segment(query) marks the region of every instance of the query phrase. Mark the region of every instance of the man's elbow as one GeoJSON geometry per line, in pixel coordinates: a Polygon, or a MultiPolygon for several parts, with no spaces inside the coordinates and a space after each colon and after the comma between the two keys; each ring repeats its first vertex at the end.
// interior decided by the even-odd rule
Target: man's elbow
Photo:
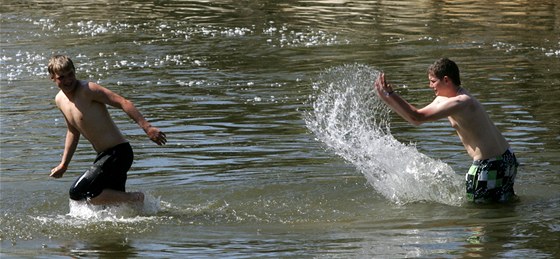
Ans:
{"type": "Polygon", "coordinates": [[[419,126],[424,122],[416,120],[412,119],[407,121],[414,126],[419,126]]]}
{"type": "Polygon", "coordinates": [[[124,111],[129,110],[135,108],[134,104],[129,100],[125,99],[120,103],[120,107],[118,107],[124,110],[124,111]]]}
{"type": "Polygon", "coordinates": [[[428,121],[422,116],[410,116],[407,120],[409,123],[415,126],[419,126],[425,122],[428,121]]]}

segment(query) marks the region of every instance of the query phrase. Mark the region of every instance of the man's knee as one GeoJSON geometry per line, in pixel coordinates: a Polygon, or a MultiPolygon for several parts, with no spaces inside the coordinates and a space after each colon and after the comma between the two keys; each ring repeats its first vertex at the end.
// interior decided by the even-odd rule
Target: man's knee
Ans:
{"type": "Polygon", "coordinates": [[[75,181],[69,190],[70,199],[78,201],[87,199],[92,198],[100,193],[100,188],[96,182],[97,179],[101,172],[101,167],[93,166],[88,170],[81,176],[75,181]]]}
{"type": "Polygon", "coordinates": [[[72,186],[69,191],[69,195],[70,199],[78,201],[85,200],[87,197],[87,193],[81,190],[78,190],[80,189],[76,187],[78,186],[72,186]]]}

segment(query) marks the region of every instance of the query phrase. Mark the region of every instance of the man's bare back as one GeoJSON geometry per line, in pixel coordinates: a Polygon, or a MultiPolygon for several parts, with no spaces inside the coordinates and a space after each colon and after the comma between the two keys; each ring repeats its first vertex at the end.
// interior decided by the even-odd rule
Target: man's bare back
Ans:
{"type": "MultiPolygon", "coordinates": [[[[443,111],[443,114],[447,114],[447,117],[451,125],[456,131],[467,152],[474,160],[478,160],[492,158],[501,155],[509,146],[505,139],[490,119],[479,101],[475,98],[463,88],[458,88],[458,90],[453,90],[455,96],[437,96],[431,104],[419,110],[419,112],[430,113],[435,113],[443,111]]],[[[440,119],[437,116],[429,119],[440,119]]]]}
{"type": "Polygon", "coordinates": [[[465,108],[448,117],[449,122],[456,131],[468,154],[475,160],[489,159],[500,155],[509,148],[508,143],[491,120],[482,106],[477,99],[471,96],[465,89],[461,89],[461,91],[456,98],[463,98],[466,103],[465,108]]]}

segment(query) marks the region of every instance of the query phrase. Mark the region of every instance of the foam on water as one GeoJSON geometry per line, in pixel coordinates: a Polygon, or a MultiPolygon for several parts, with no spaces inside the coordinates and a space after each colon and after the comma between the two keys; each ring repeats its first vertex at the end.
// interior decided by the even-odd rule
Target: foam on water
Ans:
{"type": "Polygon", "coordinates": [[[95,221],[128,221],[142,219],[142,217],[147,217],[156,215],[159,210],[160,212],[160,199],[153,196],[147,193],[145,193],[144,203],[142,205],[130,204],[126,204],[107,206],[99,206],[93,205],[80,201],[69,200],[69,205],[70,211],[67,215],[74,218],[85,219],[95,221]]]}
{"type": "Polygon", "coordinates": [[[456,175],[450,166],[438,160],[433,159],[419,152],[414,145],[402,144],[391,135],[389,119],[389,109],[377,96],[373,90],[373,83],[381,72],[366,65],[355,64],[336,67],[327,70],[322,73],[313,85],[317,93],[311,97],[313,109],[304,115],[307,126],[316,136],[318,140],[326,144],[328,148],[352,164],[363,174],[374,189],[388,199],[395,203],[400,204],[423,201],[435,202],[452,205],[459,205],[463,203],[464,189],[464,183],[460,176],[456,175]]]}
{"type": "Polygon", "coordinates": [[[145,199],[143,205],[127,205],[93,206],[85,202],[69,201],[69,208],[70,212],[66,214],[51,214],[36,216],[28,216],[34,221],[23,224],[16,221],[10,223],[13,227],[12,236],[22,236],[28,239],[39,237],[43,234],[50,239],[54,237],[64,236],[66,238],[74,236],[78,238],[80,237],[110,232],[113,236],[126,235],[133,233],[141,233],[151,230],[155,223],[162,222],[167,222],[173,218],[160,213],[163,209],[164,213],[169,204],[149,194],[145,194],[145,199]],[[42,234],[34,234],[38,228],[42,234]]]}

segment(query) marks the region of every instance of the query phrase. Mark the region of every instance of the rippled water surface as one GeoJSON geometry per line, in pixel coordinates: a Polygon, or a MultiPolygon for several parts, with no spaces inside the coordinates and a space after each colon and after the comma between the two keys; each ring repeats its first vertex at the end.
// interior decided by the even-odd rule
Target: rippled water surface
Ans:
{"type": "Polygon", "coordinates": [[[409,257],[558,258],[560,229],[560,4],[553,0],[523,1],[83,1],[5,1],[0,8],[1,130],[0,240],[2,257],[108,257],[112,258],[161,257],[285,257],[396,258],[409,257]],[[66,175],[58,180],[48,178],[49,170],[60,162],[66,124],[53,102],[58,88],[49,80],[46,65],[51,54],[61,53],[72,56],[80,79],[95,81],[133,101],[150,121],[168,134],[169,144],[158,148],[120,109],[109,110],[135,149],[135,159],[126,188],[147,193],[145,208],[94,208],[69,202],[67,191],[71,183],[91,164],[96,154],[83,138],[66,175]],[[401,95],[420,107],[433,99],[425,71],[436,58],[448,56],[460,65],[463,85],[478,97],[508,140],[521,163],[515,188],[521,202],[502,206],[476,206],[464,203],[462,181],[470,160],[447,120],[411,127],[380,104],[370,88],[381,70],[401,95]]]}

